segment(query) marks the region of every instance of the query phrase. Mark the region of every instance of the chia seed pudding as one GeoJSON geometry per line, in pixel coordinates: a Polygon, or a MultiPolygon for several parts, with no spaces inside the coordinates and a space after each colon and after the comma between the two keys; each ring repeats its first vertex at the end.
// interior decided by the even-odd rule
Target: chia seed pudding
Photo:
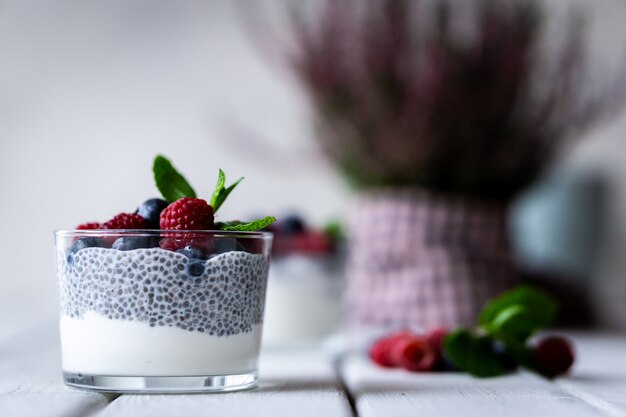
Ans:
{"type": "MultiPolygon", "coordinates": [[[[64,372],[76,374],[128,376],[180,376],[244,374],[256,371],[260,345],[268,267],[268,252],[252,253],[242,250],[230,250],[200,259],[156,246],[127,250],[104,247],[84,247],[57,243],[57,257],[61,318],[60,325],[64,372]]],[[[67,235],[56,239],[76,239],[67,235]]]]}

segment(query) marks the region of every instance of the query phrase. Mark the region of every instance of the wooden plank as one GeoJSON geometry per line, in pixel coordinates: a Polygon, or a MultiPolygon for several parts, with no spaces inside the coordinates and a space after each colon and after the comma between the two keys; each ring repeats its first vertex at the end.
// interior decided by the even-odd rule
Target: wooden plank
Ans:
{"type": "Polygon", "coordinates": [[[362,417],[393,416],[418,416],[422,417],[455,415],[472,416],[504,416],[508,417],[541,415],[596,416],[607,415],[605,411],[552,383],[534,375],[525,373],[490,379],[477,379],[458,373],[446,373],[414,374],[398,370],[383,370],[372,365],[364,354],[355,353],[348,356],[342,364],[341,371],[345,382],[354,399],[358,415],[362,417]]]}
{"type": "Polygon", "coordinates": [[[556,384],[565,390],[604,411],[607,415],[616,416],[626,416],[626,337],[617,335],[597,334],[573,334],[577,353],[577,360],[571,377],[557,380],[556,384]]]}
{"type": "Polygon", "coordinates": [[[303,416],[346,417],[351,415],[351,410],[347,399],[341,390],[334,371],[328,358],[319,352],[270,351],[263,354],[260,363],[260,387],[251,391],[217,394],[173,395],[125,395],[118,398],[109,406],[98,413],[96,417],[134,417],[141,415],[176,417],[181,416],[248,415],[257,417],[268,416],[303,416]]]}
{"type": "Polygon", "coordinates": [[[100,394],[74,391],[67,389],[62,383],[57,323],[55,319],[30,328],[15,336],[3,339],[0,343],[0,417],[36,417],[40,416],[53,417],[83,417],[108,405],[107,397],[100,394]]]}

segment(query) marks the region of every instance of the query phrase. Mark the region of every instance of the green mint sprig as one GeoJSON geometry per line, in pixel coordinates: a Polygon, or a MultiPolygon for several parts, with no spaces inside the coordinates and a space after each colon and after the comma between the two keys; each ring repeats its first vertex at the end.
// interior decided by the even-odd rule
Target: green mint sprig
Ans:
{"type": "Polygon", "coordinates": [[[234,222],[216,223],[216,226],[225,231],[255,231],[263,229],[276,221],[276,218],[272,216],[267,216],[267,217],[249,222],[244,223],[240,222],[234,222]]]}
{"type": "Polygon", "coordinates": [[[549,326],[556,316],[557,304],[553,298],[541,290],[528,286],[520,286],[489,301],[482,310],[479,316],[477,328],[471,329],[459,328],[448,335],[444,341],[444,351],[449,360],[461,370],[478,377],[488,377],[501,375],[507,373],[510,368],[505,362],[505,358],[493,351],[492,346],[496,342],[501,344],[510,358],[518,365],[533,371],[538,371],[531,348],[527,346],[528,339],[539,329],[549,326]]]}
{"type": "MultiPolygon", "coordinates": [[[[196,198],[196,194],[193,188],[180,172],[175,168],[168,158],[162,155],[157,155],[154,160],[153,165],[153,172],[156,185],[165,200],[170,203],[184,197],[191,197],[196,198]]],[[[260,230],[270,225],[277,220],[272,216],[268,216],[263,218],[245,223],[239,222],[219,222],[215,223],[216,230],[233,231],[255,231],[260,230]]],[[[234,189],[244,178],[240,178],[234,183],[227,187],[225,186],[226,180],[226,176],[222,169],[219,169],[217,183],[210,202],[215,214],[229,195],[234,189]]]]}
{"type": "Polygon", "coordinates": [[[225,186],[226,178],[224,173],[222,169],[219,169],[218,176],[218,180],[210,202],[211,207],[212,206],[214,213],[218,211],[219,207],[221,206],[228,196],[234,189],[244,178],[244,177],[239,178],[237,181],[226,188],[225,186]]]}
{"type": "Polygon", "coordinates": [[[177,171],[169,160],[164,155],[157,155],[154,160],[153,165],[153,172],[156,185],[165,200],[169,203],[171,203],[183,197],[196,197],[196,194],[194,190],[185,178],[177,171]]]}

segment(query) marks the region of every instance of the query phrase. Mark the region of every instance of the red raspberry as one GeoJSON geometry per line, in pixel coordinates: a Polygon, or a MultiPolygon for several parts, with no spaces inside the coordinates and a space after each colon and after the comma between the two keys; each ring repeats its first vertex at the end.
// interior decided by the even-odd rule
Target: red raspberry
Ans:
{"type": "Polygon", "coordinates": [[[534,349],[534,354],[538,369],[541,374],[550,378],[565,374],[570,368],[574,362],[575,358],[574,351],[571,342],[563,337],[552,336],[541,339],[534,349]]]}
{"type": "Polygon", "coordinates": [[[148,222],[141,216],[137,214],[131,213],[120,213],[102,225],[102,229],[145,229],[149,228],[148,222]]]}
{"type": "Polygon", "coordinates": [[[96,222],[87,222],[89,223],[84,223],[77,226],[76,229],[77,230],[92,230],[101,229],[102,227],[102,225],[100,223],[96,222]]]}
{"type": "Polygon", "coordinates": [[[410,371],[429,371],[433,370],[437,363],[438,355],[436,351],[426,337],[417,335],[412,336],[399,339],[391,348],[389,355],[393,363],[398,366],[410,371]]]}
{"type": "Polygon", "coordinates": [[[413,336],[408,331],[399,331],[379,339],[373,343],[368,354],[373,362],[380,366],[387,367],[394,367],[395,365],[390,356],[390,353],[393,347],[398,341],[413,336]]]}
{"type": "MultiPolygon", "coordinates": [[[[205,200],[196,198],[184,197],[170,204],[161,212],[160,219],[160,227],[164,230],[211,230],[214,226],[213,209],[205,200]]],[[[165,238],[161,240],[160,245],[163,249],[172,250],[181,249],[189,245],[209,251],[212,242],[205,236],[185,233],[163,233],[165,238]]]]}
{"type": "Polygon", "coordinates": [[[428,340],[431,344],[434,349],[441,354],[443,346],[443,342],[446,337],[449,333],[447,328],[443,327],[434,327],[428,331],[426,336],[428,340]]]}
{"type": "Polygon", "coordinates": [[[160,227],[164,230],[211,230],[214,226],[213,208],[204,200],[190,197],[184,197],[170,204],[161,212],[160,219],[160,227]]]}

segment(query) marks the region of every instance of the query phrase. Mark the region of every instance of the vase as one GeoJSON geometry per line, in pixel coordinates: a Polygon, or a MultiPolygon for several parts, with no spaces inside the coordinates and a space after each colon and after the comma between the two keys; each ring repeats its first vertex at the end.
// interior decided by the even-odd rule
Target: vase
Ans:
{"type": "Polygon", "coordinates": [[[477,314],[488,299],[515,285],[519,280],[508,240],[506,204],[437,194],[426,190],[406,188],[371,191],[360,197],[349,221],[349,254],[347,263],[345,300],[348,323],[352,325],[378,327],[422,327],[468,325],[475,323],[477,314]]]}

